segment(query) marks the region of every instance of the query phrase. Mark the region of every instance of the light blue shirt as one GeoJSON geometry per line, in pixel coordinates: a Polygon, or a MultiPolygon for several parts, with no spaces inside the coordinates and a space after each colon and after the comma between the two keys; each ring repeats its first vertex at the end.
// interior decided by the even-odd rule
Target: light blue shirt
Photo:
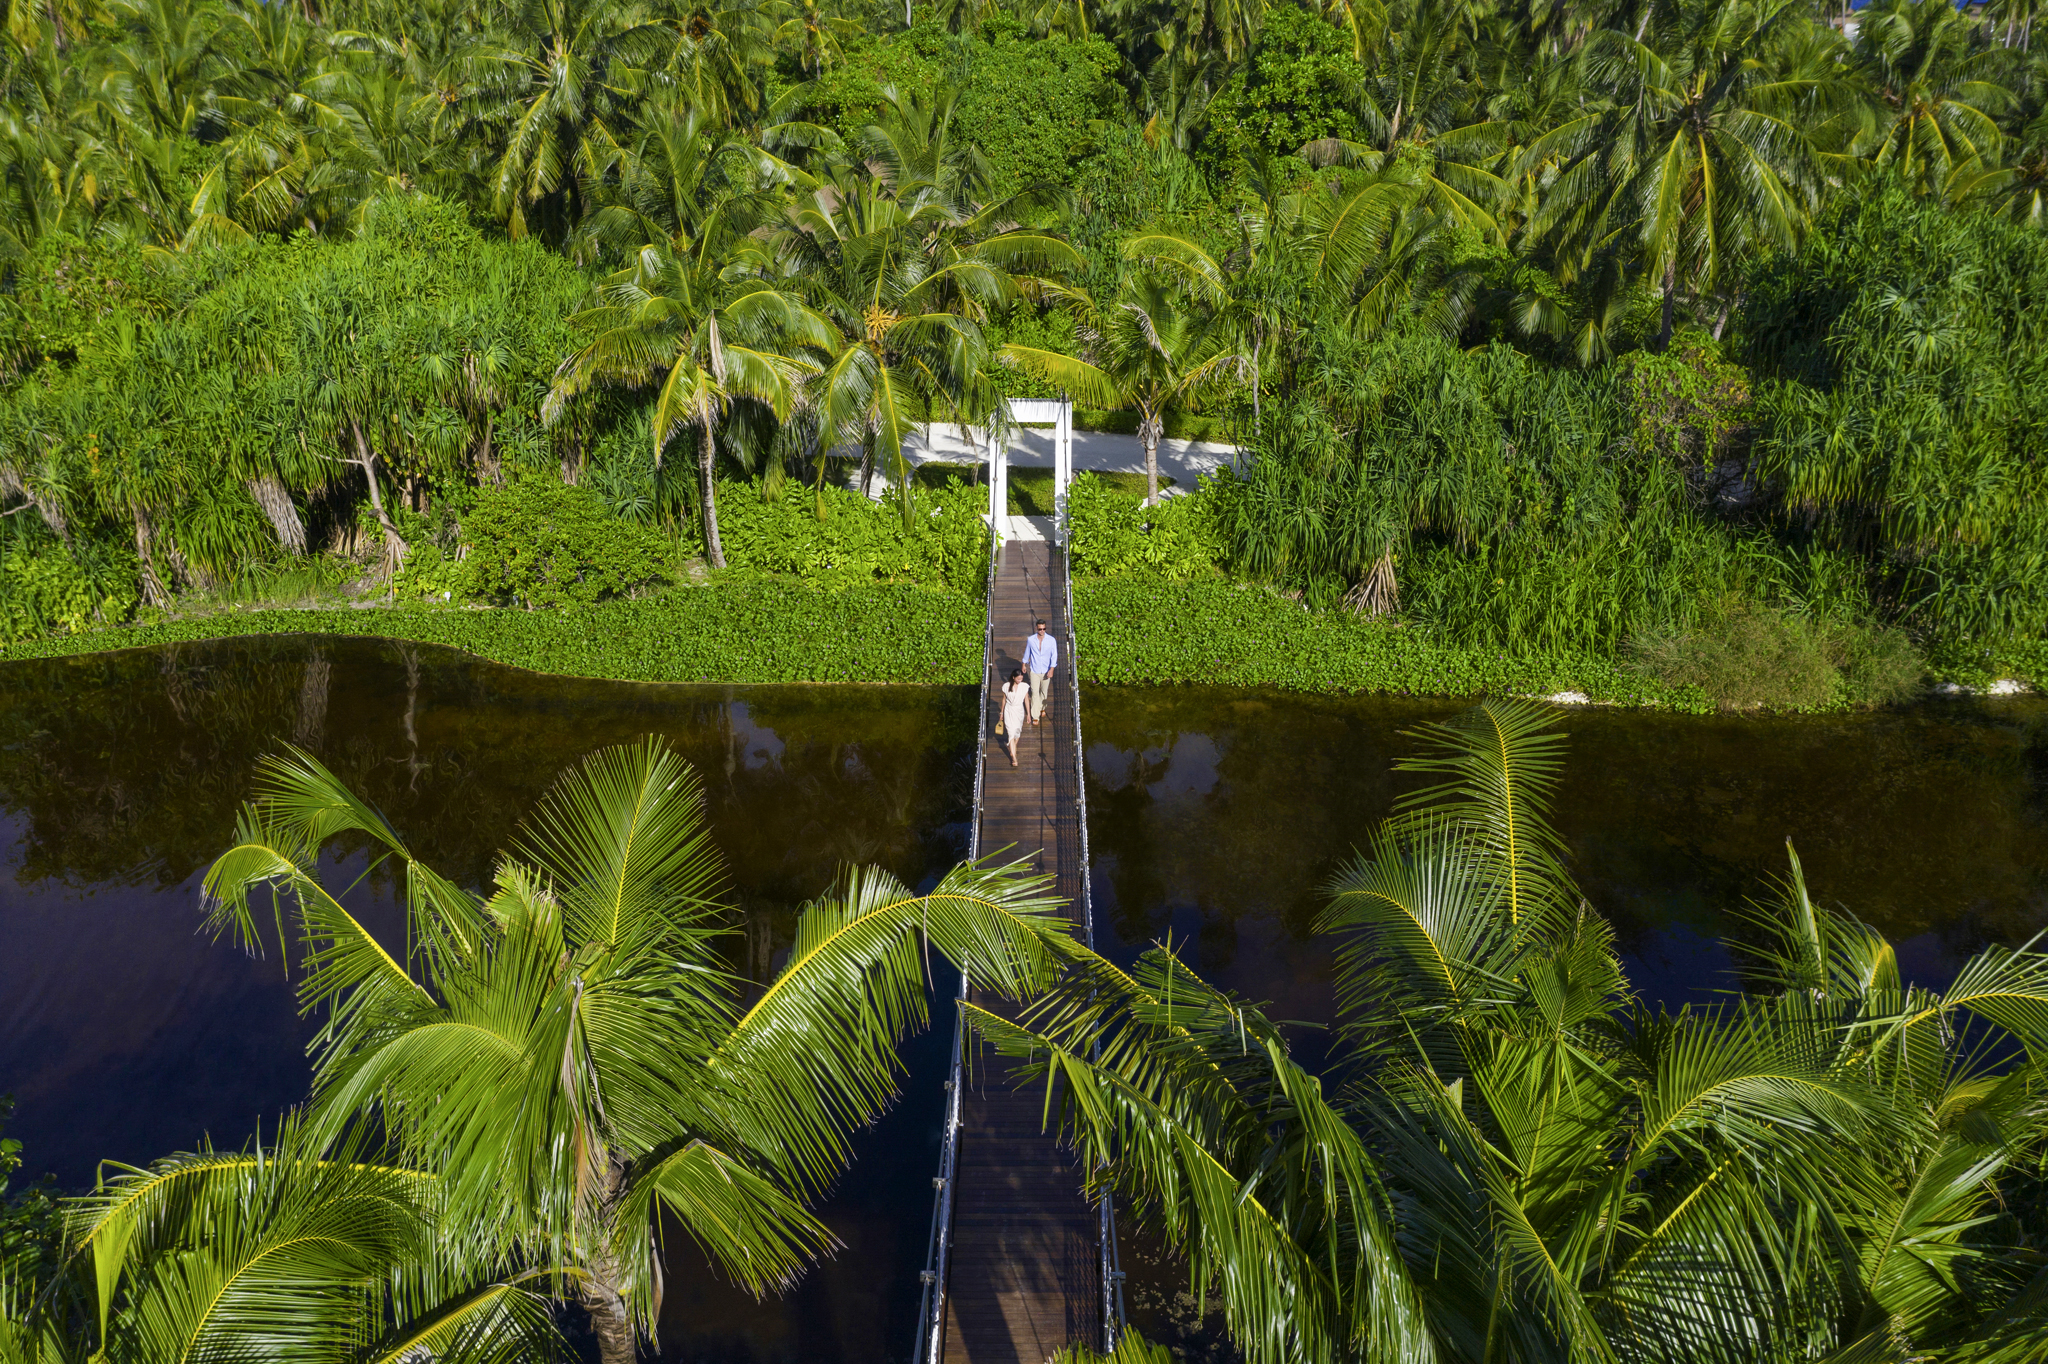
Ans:
{"type": "Polygon", "coordinates": [[[1058,659],[1057,643],[1050,631],[1040,636],[1035,630],[1027,640],[1023,655],[1024,666],[1029,672],[1048,673],[1056,666],[1058,659]]]}

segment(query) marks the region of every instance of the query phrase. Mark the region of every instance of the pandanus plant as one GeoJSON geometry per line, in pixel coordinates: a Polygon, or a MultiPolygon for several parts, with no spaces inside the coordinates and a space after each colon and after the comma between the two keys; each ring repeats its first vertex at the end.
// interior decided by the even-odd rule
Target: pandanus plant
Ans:
{"type": "Polygon", "coordinates": [[[1200,979],[1167,943],[1125,969],[1077,948],[1063,983],[1015,1021],[964,1005],[972,1029],[1044,1080],[1056,1119],[1124,1206],[1185,1254],[1195,1289],[1219,1295],[1232,1336],[1247,1360],[1699,1361],[1784,1359],[2039,1358],[2048,1337],[2048,1274],[2010,1210],[2034,1188],[2028,1166],[2048,1135],[2037,1058],[2048,1045],[2048,953],[1992,947],[1940,992],[1904,983],[1892,948],[1867,926],[1811,903],[1795,858],[1782,902],[1767,910],[1749,992],[1709,1008],[1654,1012],[1632,1001],[1610,928],[1583,903],[1545,816],[1563,761],[1546,707],[1491,701],[1449,723],[1422,727],[1427,752],[1399,766],[1433,776],[1332,880],[1321,928],[1339,936],[1334,1069],[1316,1075],[1291,1056],[1286,1034],[1255,1006],[1200,979]]]}
{"type": "Polygon", "coordinates": [[[303,943],[300,1003],[321,1016],[308,1132],[323,1144],[370,1122],[387,1135],[397,1162],[435,1176],[448,1223],[497,1255],[560,1274],[589,1312],[605,1364],[634,1359],[637,1335],[651,1339],[661,1296],[664,1233],[686,1232],[713,1264],[756,1293],[787,1286],[834,1238],[804,1205],[845,1168],[849,1135],[893,1097],[899,1037],[924,1022],[930,947],[967,966],[988,986],[1018,996],[1047,978],[1065,930],[1043,878],[1013,866],[962,865],[920,895],[879,869],[852,870],[826,895],[804,907],[788,963],[751,1004],[718,950],[729,925],[718,898],[723,876],[695,773],[657,739],[596,752],[552,787],[501,859],[488,895],[455,884],[415,858],[395,829],[308,754],[295,750],[266,762],[259,799],[242,814],[236,844],[206,875],[215,928],[251,945],[259,938],[255,893],[268,886],[290,899],[303,943]],[[321,881],[319,854],[334,839],[365,840],[406,889],[407,950],[387,950],[321,881]]]}

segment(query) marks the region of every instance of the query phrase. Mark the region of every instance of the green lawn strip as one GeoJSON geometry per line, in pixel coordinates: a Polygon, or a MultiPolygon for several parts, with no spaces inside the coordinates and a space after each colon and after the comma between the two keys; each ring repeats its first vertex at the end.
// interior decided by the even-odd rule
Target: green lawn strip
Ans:
{"type": "MultiPolygon", "coordinates": [[[[0,648],[0,660],[29,659],[253,635],[308,634],[386,637],[450,646],[493,661],[553,674],[628,681],[743,684],[810,682],[972,685],[978,681],[983,608],[975,597],[943,590],[886,584],[828,592],[777,579],[726,579],[638,600],[536,611],[427,607],[243,611],[30,641],[0,648]]],[[[1309,692],[1443,695],[1583,693],[1596,702],[1706,711],[1705,697],[1666,686],[1612,659],[1574,653],[1514,653],[1447,643],[1426,631],[1335,612],[1312,612],[1268,590],[1217,580],[1177,583],[1125,578],[1076,581],[1075,613],[1083,678],[1096,684],[1270,686],[1309,692]]]]}
{"type": "Polygon", "coordinates": [[[1701,712],[1711,709],[1702,695],[1668,687],[1611,660],[1565,653],[1512,654],[1445,643],[1418,629],[1369,620],[1346,613],[1317,613],[1267,590],[1217,580],[1180,583],[1108,579],[1076,581],[1073,596],[1077,647],[1084,681],[1111,684],[1203,683],[1230,686],[1274,686],[1309,692],[1443,695],[1584,693],[1591,700],[1624,705],[1652,705],[1701,712]]]}
{"type": "Polygon", "coordinates": [[[984,615],[979,599],[955,592],[889,584],[829,593],[778,580],[726,581],[703,587],[686,587],[645,599],[536,611],[415,607],[230,613],[31,641],[0,648],[0,659],[27,659],[262,634],[312,634],[386,637],[445,645],[494,661],[553,674],[632,681],[755,684],[797,682],[975,684],[984,615]]]}

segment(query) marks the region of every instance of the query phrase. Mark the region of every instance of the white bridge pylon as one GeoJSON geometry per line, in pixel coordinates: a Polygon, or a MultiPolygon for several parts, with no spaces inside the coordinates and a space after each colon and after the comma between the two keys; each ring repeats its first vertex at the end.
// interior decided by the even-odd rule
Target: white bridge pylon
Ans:
{"type": "MultiPolygon", "coordinates": [[[[1065,399],[1049,400],[1012,399],[1009,403],[1009,424],[1053,426],[1054,467],[1054,498],[1053,543],[1064,545],[1068,537],[1068,502],[1073,473],[1073,426],[1071,401],[1065,399]]],[[[989,469],[990,500],[988,514],[992,526],[1001,534],[1007,526],[1008,443],[1006,424],[998,423],[980,431],[980,441],[989,469]]]]}

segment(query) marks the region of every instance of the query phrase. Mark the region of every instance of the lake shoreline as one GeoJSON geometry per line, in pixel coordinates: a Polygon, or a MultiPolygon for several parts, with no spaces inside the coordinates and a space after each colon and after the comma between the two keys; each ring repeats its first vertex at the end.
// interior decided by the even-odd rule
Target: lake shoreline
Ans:
{"type": "MultiPolygon", "coordinates": [[[[438,647],[537,676],[660,686],[970,687],[978,684],[981,604],[965,594],[900,584],[824,592],[779,580],[766,579],[669,592],[654,597],[548,610],[412,605],[267,608],[93,631],[0,645],[0,664],[263,637],[364,638],[438,647]]],[[[1624,662],[1568,651],[1517,652],[1447,643],[1415,627],[1341,614],[1315,614],[1255,588],[1180,585],[1158,584],[1142,595],[1113,580],[1081,580],[1074,595],[1084,683],[1115,686],[1270,688],[1311,696],[1406,696],[1455,700],[1491,695],[1525,696],[1558,704],[1698,714],[1722,713],[1698,689],[1668,686],[1624,662]]],[[[1920,695],[1900,705],[1961,696],[2010,696],[2036,691],[2030,680],[2006,677],[1951,678],[1936,672],[1920,695]]],[[[1789,713],[1832,713],[1865,708],[1837,703],[1789,713]]]]}

